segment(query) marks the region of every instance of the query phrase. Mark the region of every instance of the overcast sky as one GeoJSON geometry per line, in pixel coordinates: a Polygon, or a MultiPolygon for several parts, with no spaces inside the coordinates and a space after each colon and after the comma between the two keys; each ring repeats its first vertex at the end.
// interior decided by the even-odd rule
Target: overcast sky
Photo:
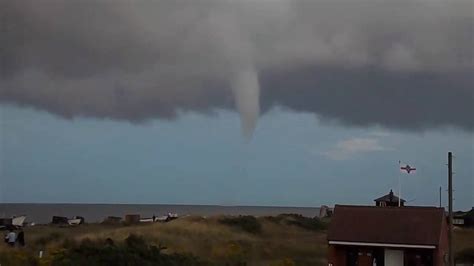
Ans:
{"type": "Polygon", "coordinates": [[[419,176],[406,177],[407,199],[416,204],[436,204],[438,187],[445,184],[446,151],[450,150],[456,153],[456,204],[464,208],[474,205],[473,162],[474,153],[473,2],[468,0],[330,1],[276,0],[112,1],[2,0],[0,4],[0,38],[1,178],[2,201],[51,202],[133,202],[312,206],[324,203],[369,203],[375,197],[396,187],[398,160],[411,162],[420,168],[419,176]]]}

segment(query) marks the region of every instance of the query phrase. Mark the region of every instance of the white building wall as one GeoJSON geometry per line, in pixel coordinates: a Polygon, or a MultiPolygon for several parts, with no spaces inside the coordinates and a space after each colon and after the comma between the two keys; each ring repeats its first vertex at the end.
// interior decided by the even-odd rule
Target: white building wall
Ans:
{"type": "Polygon", "coordinates": [[[403,266],[404,264],[404,252],[403,250],[389,249],[386,248],[384,251],[384,256],[385,266],[403,266]]]}

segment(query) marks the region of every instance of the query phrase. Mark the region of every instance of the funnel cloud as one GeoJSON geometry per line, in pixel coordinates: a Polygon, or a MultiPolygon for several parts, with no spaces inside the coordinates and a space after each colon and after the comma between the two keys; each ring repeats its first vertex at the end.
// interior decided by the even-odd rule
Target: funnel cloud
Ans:
{"type": "Polygon", "coordinates": [[[112,1],[2,0],[0,4],[0,102],[34,107],[68,118],[80,116],[117,119],[135,122],[156,118],[173,120],[182,112],[196,112],[209,113],[218,109],[236,110],[241,114],[243,135],[250,136],[260,115],[277,106],[293,111],[313,113],[322,119],[334,121],[349,126],[378,125],[389,128],[421,130],[448,126],[470,131],[474,129],[473,31],[474,27],[473,2],[461,0],[447,1],[414,0],[386,1],[365,0],[307,1],[300,0],[246,1],[211,0],[201,1],[112,1]]]}
{"type": "Polygon", "coordinates": [[[237,108],[241,116],[242,131],[245,137],[250,137],[256,125],[260,110],[259,101],[259,96],[260,90],[257,72],[253,68],[248,68],[243,70],[238,73],[233,86],[237,108]]]}

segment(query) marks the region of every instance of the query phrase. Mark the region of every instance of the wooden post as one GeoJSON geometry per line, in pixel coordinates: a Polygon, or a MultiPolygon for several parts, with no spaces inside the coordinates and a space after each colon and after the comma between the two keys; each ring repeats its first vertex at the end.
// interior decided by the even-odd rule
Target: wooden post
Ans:
{"type": "Polygon", "coordinates": [[[398,178],[398,207],[401,207],[401,175],[400,171],[401,167],[401,162],[399,159],[399,167],[398,171],[399,169],[398,178]]]}
{"type": "Polygon", "coordinates": [[[440,186],[439,189],[439,208],[442,208],[442,186],[440,186]]]}
{"type": "Polygon", "coordinates": [[[450,266],[454,266],[453,245],[453,234],[452,236],[453,230],[453,190],[452,179],[453,175],[452,166],[452,153],[448,151],[448,199],[449,221],[449,232],[448,230],[449,251],[448,255],[449,259],[449,264],[450,266]]]}

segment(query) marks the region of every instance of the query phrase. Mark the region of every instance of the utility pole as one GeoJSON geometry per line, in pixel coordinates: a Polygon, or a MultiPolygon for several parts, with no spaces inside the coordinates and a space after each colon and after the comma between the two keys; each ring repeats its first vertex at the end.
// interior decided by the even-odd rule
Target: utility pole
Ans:
{"type": "MultiPolygon", "coordinates": [[[[399,172],[398,175],[398,207],[401,207],[401,173],[399,172]]],[[[401,167],[401,162],[399,159],[399,171],[400,171],[401,167]]]]}
{"type": "Polygon", "coordinates": [[[1,10],[5,10],[3,15],[0,15],[0,32],[1,36],[6,36],[1,38],[0,37],[0,41],[4,44],[0,47],[0,78],[3,78],[7,70],[6,69],[7,52],[8,48],[7,25],[7,15],[8,11],[4,6],[0,6],[1,10]]]}
{"type": "Polygon", "coordinates": [[[439,189],[439,208],[442,208],[442,186],[440,186],[439,189]]]}
{"type": "Polygon", "coordinates": [[[452,179],[453,175],[452,166],[452,152],[448,152],[448,196],[449,224],[448,239],[449,245],[449,251],[448,255],[449,259],[449,266],[454,266],[453,247],[453,234],[452,236],[453,230],[453,192],[452,179]]]}
{"type": "Polygon", "coordinates": [[[7,78],[7,73],[11,70],[7,68],[7,61],[9,57],[8,53],[12,43],[10,42],[11,34],[9,34],[11,30],[11,26],[9,20],[10,11],[8,6],[1,1],[0,2],[0,9],[3,12],[0,12],[0,43],[3,43],[0,46],[0,78],[7,78]]]}

